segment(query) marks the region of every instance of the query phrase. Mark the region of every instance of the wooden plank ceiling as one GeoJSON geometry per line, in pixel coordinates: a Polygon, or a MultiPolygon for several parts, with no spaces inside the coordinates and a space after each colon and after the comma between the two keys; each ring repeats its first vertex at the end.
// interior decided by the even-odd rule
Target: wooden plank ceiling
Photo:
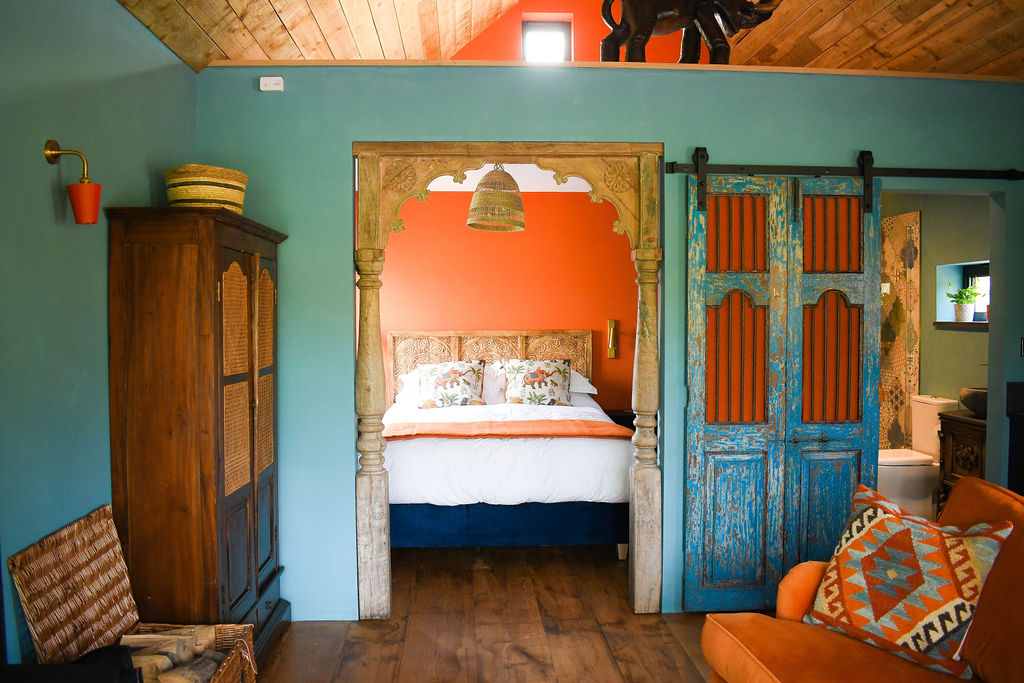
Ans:
{"type": "MultiPolygon", "coordinates": [[[[213,60],[248,62],[284,60],[448,60],[487,27],[516,5],[516,0],[118,0],[176,54],[198,72],[213,60]]],[[[952,74],[1024,78],[1024,0],[783,0],[770,20],[733,38],[732,65],[739,65],[952,74]]]]}

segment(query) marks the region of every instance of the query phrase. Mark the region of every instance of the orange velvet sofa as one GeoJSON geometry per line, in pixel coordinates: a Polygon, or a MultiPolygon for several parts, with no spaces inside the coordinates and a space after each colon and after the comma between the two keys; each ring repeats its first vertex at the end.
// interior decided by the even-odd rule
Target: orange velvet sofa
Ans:
{"type": "MultiPolygon", "coordinates": [[[[800,621],[812,604],[827,562],[805,562],[793,568],[779,583],[776,618],[760,613],[708,613],[702,632],[702,650],[716,681],[740,682],[843,681],[915,683],[919,681],[955,681],[954,677],[936,672],[835,631],[800,621]]],[[[1024,681],[1024,529],[1024,498],[1004,488],[976,478],[963,478],[954,486],[937,523],[965,527],[981,522],[1013,521],[1014,529],[998,556],[981,593],[971,628],[964,642],[962,658],[970,664],[977,680],[1000,683],[1024,681]]]]}

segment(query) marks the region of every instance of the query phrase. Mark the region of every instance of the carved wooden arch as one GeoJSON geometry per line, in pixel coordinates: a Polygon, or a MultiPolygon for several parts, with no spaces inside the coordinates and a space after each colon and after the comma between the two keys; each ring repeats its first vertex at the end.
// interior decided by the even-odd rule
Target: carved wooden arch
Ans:
{"type": "Polygon", "coordinates": [[[359,296],[359,327],[355,382],[359,462],[356,480],[357,558],[360,619],[389,618],[391,605],[390,536],[387,471],[383,468],[385,443],[382,435],[386,396],[379,310],[379,292],[386,245],[390,232],[403,229],[399,215],[402,205],[413,197],[426,198],[429,181],[446,174],[461,182],[466,172],[489,163],[532,163],[555,173],[556,182],[564,182],[570,176],[579,176],[591,184],[593,201],[607,200],[616,207],[619,217],[613,228],[628,237],[637,274],[638,311],[631,405],[636,415],[630,490],[630,599],[635,612],[648,613],[660,610],[662,486],[657,457],[656,417],[660,392],[657,290],[661,258],[659,163],[664,146],[648,143],[389,142],[385,143],[354,143],[353,152],[358,162],[358,219],[355,258],[359,296]]]}

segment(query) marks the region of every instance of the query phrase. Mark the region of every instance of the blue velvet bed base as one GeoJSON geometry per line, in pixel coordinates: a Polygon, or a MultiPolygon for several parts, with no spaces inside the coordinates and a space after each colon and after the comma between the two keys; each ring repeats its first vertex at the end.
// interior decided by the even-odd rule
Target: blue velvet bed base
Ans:
{"type": "Polygon", "coordinates": [[[425,504],[390,504],[391,547],[399,548],[448,547],[473,547],[614,544],[628,543],[628,503],[567,502],[567,503],[504,505],[477,504],[453,506],[440,506],[425,504]]]}

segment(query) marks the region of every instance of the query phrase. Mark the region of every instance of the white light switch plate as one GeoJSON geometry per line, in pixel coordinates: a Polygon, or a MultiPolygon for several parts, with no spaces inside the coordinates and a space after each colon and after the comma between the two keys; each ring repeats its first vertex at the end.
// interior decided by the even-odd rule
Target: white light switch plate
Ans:
{"type": "Polygon", "coordinates": [[[261,92],[284,92],[284,79],[280,76],[265,76],[259,78],[259,88],[261,92]]]}
{"type": "Polygon", "coordinates": [[[886,294],[890,293],[891,289],[891,283],[887,282],[883,282],[882,284],[881,282],[881,292],[882,294],[886,294]]]}

